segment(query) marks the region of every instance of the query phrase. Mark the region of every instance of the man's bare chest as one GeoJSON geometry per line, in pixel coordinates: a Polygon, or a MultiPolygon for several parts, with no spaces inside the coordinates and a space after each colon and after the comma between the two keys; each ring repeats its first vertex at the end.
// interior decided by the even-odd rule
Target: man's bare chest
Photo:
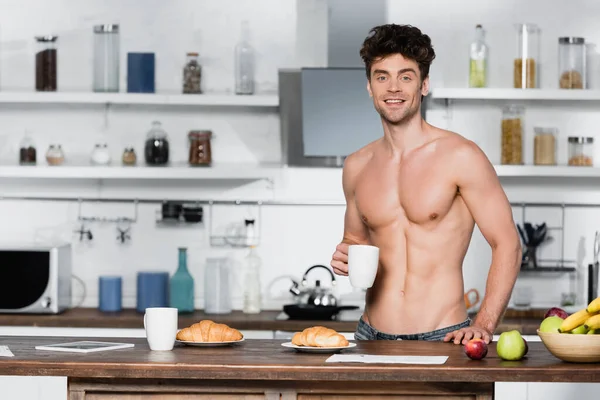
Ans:
{"type": "Polygon", "coordinates": [[[367,166],[356,183],[355,190],[356,203],[363,222],[373,229],[394,224],[407,224],[415,223],[421,225],[438,221],[448,214],[457,195],[457,188],[450,174],[438,165],[409,165],[404,168],[398,168],[382,167],[375,164],[367,166]]]}

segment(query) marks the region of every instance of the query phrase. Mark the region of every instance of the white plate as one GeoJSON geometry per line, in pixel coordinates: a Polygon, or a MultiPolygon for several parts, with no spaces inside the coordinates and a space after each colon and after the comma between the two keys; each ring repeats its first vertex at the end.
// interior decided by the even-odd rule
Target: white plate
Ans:
{"type": "Polygon", "coordinates": [[[318,353],[329,353],[336,352],[347,349],[351,348],[356,347],[356,343],[349,342],[348,346],[334,347],[320,347],[298,346],[291,343],[293,342],[286,342],[281,345],[287,348],[292,348],[296,350],[301,352],[318,353]]]}
{"type": "Polygon", "coordinates": [[[246,339],[242,338],[241,340],[233,341],[211,342],[198,342],[184,341],[176,340],[175,342],[180,344],[189,345],[187,346],[206,347],[217,347],[226,346],[242,342],[246,339]]]}

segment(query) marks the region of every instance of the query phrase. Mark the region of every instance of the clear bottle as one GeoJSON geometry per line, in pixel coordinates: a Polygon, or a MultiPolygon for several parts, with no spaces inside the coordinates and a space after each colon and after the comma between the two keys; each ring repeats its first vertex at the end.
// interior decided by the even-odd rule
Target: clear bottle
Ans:
{"type": "Polygon", "coordinates": [[[556,128],[548,127],[550,128],[542,127],[534,127],[534,165],[556,165],[556,137],[558,132],[556,128]]]}
{"type": "Polygon", "coordinates": [[[202,68],[198,61],[198,53],[194,52],[188,52],[186,56],[186,63],[183,69],[183,94],[198,94],[202,93],[201,88],[201,80],[202,68]]]}
{"type": "Polygon", "coordinates": [[[260,272],[262,262],[255,249],[255,246],[251,246],[248,254],[245,258],[245,284],[244,299],[243,312],[247,314],[256,314],[261,312],[261,295],[260,272]]]}
{"type": "Polygon", "coordinates": [[[470,50],[469,84],[469,87],[482,88],[487,86],[487,73],[488,51],[488,47],[484,39],[484,32],[481,24],[477,24],[475,31],[475,40],[471,43],[470,50]]]}
{"type": "Polygon", "coordinates": [[[170,278],[170,288],[169,292],[170,296],[170,306],[178,309],[178,313],[188,313],[194,311],[194,281],[187,267],[187,248],[178,248],[178,268],[174,275],[170,278]]]}
{"type": "Polygon", "coordinates": [[[94,55],[93,90],[96,92],[119,92],[119,75],[120,57],[119,34],[119,25],[115,24],[107,24],[105,25],[98,25],[94,26],[94,55]]]}
{"type": "Polygon", "coordinates": [[[254,50],[250,44],[250,33],[248,21],[243,21],[241,25],[241,33],[240,40],[235,48],[235,93],[249,95],[254,93],[254,57],[255,55],[254,50]]]}

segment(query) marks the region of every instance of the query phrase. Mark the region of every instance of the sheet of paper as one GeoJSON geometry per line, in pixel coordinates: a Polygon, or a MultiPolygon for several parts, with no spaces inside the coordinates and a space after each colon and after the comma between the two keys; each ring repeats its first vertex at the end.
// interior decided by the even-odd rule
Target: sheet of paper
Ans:
{"type": "Polygon", "coordinates": [[[9,346],[0,346],[0,356],[7,357],[14,357],[14,355],[8,347],[9,346]]]}
{"type": "Polygon", "coordinates": [[[328,358],[325,362],[347,362],[370,363],[381,363],[404,364],[414,364],[437,365],[445,364],[449,356],[396,356],[353,354],[335,354],[328,358]]]}

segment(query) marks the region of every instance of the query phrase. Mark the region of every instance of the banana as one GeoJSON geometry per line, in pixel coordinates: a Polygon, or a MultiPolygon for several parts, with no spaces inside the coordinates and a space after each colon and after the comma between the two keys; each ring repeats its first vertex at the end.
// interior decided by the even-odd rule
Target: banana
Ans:
{"type": "Polygon", "coordinates": [[[587,307],[586,309],[588,313],[592,314],[600,312],[600,297],[597,297],[597,298],[590,302],[587,307]]]}
{"type": "Polygon", "coordinates": [[[588,330],[592,330],[600,329],[600,314],[596,314],[596,315],[589,317],[585,322],[585,326],[588,330]]]}
{"type": "Polygon", "coordinates": [[[593,314],[588,313],[586,309],[582,309],[572,314],[565,319],[562,323],[559,329],[559,332],[564,333],[569,332],[581,325],[585,323],[593,314]]]}

